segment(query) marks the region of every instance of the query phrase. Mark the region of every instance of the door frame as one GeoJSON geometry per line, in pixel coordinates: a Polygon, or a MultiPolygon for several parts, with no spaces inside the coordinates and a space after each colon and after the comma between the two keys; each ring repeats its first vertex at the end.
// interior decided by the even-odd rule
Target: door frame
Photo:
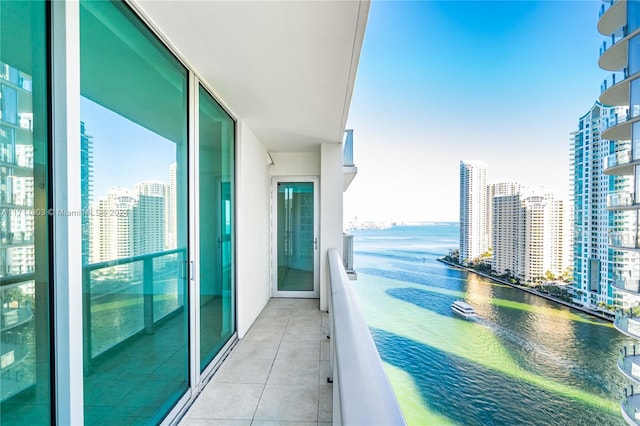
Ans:
{"type": "Polygon", "coordinates": [[[320,294],[319,282],[320,273],[319,269],[320,225],[319,215],[320,211],[319,198],[319,176],[274,176],[271,180],[271,252],[271,293],[272,297],[294,298],[319,298],[320,294]],[[314,281],[313,291],[280,291],[277,289],[278,279],[278,205],[277,199],[278,193],[278,183],[285,183],[290,182],[313,183],[314,203],[314,236],[313,283],[314,281]]]}

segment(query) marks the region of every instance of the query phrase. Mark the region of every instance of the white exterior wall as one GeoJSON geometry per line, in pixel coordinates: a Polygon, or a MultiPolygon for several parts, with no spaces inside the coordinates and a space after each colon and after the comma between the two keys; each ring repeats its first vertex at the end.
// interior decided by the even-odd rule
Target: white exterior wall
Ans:
{"type": "Polygon", "coordinates": [[[236,149],[237,159],[236,179],[237,184],[236,215],[236,245],[237,329],[239,338],[243,337],[267,303],[271,295],[270,280],[270,213],[261,214],[261,212],[270,212],[270,182],[267,150],[265,148],[245,122],[239,120],[236,149]]]}
{"type": "Polygon", "coordinates": [[[328,309],[329,268],[327,254],[328,248],[336,248],[342,257],[343,249],[342,237],[343,227],[343,161],[342,144],[332,144],[326,143],[321,145],[321,168],[320,191],[320,260],[320,309],[324,311],[328,309]]]}
{"type": "MultiPolygon", "coordinates": [[[[280,152],[278,153],[270,153],[274,163],[269,170],[271,176],[320,176],[321,169],[320,164],[320,152],[304,152],[286,153],[280,152]]],[[[342,178],[342,169],[339,176],[342,178]]]]}

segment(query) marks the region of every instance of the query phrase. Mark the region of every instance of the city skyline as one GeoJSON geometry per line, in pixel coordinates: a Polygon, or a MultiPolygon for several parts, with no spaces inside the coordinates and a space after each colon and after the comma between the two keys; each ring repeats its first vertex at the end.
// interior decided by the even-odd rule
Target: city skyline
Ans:
{"type": "Polygon", "coordinates": [[[483,158],[490,170],[486,181],[516,180],[530,187],[546,186],[564,200],[569,200],[569,140],[577,118],[592,105],[599,95],[599,84],[608,74],[597,67],[598,50],[604,38],[596,30],[600,2],[372,2],[348,124],[354,131],[354,160],[360,172],[345,198],[344,222],[357,218],[362,221],[457,221],[457,163],[462,158],[483,158]]]}

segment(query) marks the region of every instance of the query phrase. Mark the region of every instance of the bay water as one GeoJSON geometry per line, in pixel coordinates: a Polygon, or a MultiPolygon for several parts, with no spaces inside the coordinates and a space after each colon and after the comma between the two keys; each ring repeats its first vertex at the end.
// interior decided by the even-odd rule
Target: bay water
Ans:
{"type": "Polygon", "coordinates": [[[511,287],[495,283],[471,273],[442,264],[436,260],[458,246],[459,228],[456,223],[438,223],[430,225],[394,227],[386,229],[354,230],[354,264],[359,279],[351,282],[407,421],[414,425],[625,425],[620,413],[620,402],[626,381],[615,367],[619,348],[630,341],[614,329],[611,323],[511,287]],[[451,304],[456,300],[465,300],[477,310],[478,318],[474,321],[465,320],[451,312],[451,304]]]}

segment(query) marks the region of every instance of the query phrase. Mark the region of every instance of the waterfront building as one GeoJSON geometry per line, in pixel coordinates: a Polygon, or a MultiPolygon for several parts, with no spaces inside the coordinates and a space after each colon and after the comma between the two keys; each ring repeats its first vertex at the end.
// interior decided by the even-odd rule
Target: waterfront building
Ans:
{"type": "Polygon", "coordinates": [[[549,271],[555,276],[561,275],[566,267],[564,213],[564,203],[552,194],[541,191],[537,192],[521,188],[516,195],[495,196],[493,200],[493,238],[494,242],[492,268],[498,275],[509,274],[523,282],[542,282],[549,271]]]}
{"type": "Polygon", "coordinates": [[[277,404],[286,397],[286,407],[313,406],[304,422],[331,421],[330,403],[335,423],[402,424],[402,417],[365,324],[342,291],[347,276],[341,263],[343,194],[356,173],[352,152],[343,141],[370,2],[193,2],[83,1],[0,2],[0,201],[2,209],[66,212],[70,214],[38,215],[19,225],[25,235],[16,236],[13,214],[0,216],[0,416],[3,425],[176,424],[202,393],[208,395],[202,406],[236,407],[254,415],[262,405],[277,404]],[[312,354],[311,368],[334,378],[309,385],[231,384],[211,377],[229,368],[275,365],[274,358],[289,349],[289,355],[312,354]],[[275,346],[263,343],[273,334],[270,326],[317,324],[314,336],[283,333],[275,346]],[[22,260],[17,269],[6,253],[21,246],[31,247],[33,260],[22,260]],[[88,228],[78,213],[85,204],[105,213],[106,218],[91,217],[88,228]],[[135,183],[158,178],[171,163],[169,186],[135,183]],[[366,377],[343,361],[352,359],[356,340],[359,364],[366,365],[366,377]],[[91,188],[112,188],[94,201],[91,188]],[[326,312],[336,297],[344,308],[326,312]],[[321,344],[333,362],[319,357],[321,344]],[[370,388],[384,399],[366,397],[370,388]],[[169,215],[164,200],[169,192],[169,215]]]}
{"type": "Polygon", "coordinates": [[[495,197],[501,196],[514,195],[518,194],[521,188],[520,184],[516,182],[497,182],[488,184],[487,189],[486,217],[487,229],[486,233],[488,237],[488,248],[494,248],[493,233],[494,226],[493,217],[493,201],[495,197]]]}
{"type": "Polygon", "coordinates": [[[608,208],[607,200],[611,188],[628,188],[631,183],[629,177],[621,176],[611,176],[604,173],[604,160],[615,150],[616,142],[601,138],[602,126],[618,114],[624,114],[624,107],[611,107],[597,102],[578,120],[578,128],[572,133],[570,158],[571,168],[573,219],[573,302],[597,310],[603,310],[616,303],[614,289],[611,284],[613,275],[612,268],[614,261],[620,257],[619,252],[609,247],[608,240],[609,227],[616,221],[616,213],[608,208]]]}
{"type": "MultiPolygon", "coordinates": [[[[611,282],[619,299],[620,308],[616,313],[615,328],[635,339],[640,339],[640,322],[636,310],[640,299],[640,249],[639,218],[640,206],[637,195],[640,190],[640,78],[640,2],[619,0],[602,5],[597,27],[599,32],[607,38],[600,47],[599,67],[613,73],[603,82],[599,101],[603,104],[622,108],[602,120],[601,138],[614,141],[604,162],[604,173],[613,176],[627,177],[610,186],[607,205],[610,212],[608,243],[613,252],[610,275],[611,282]]],[[[637,346],[621,348],[618,367],[637,387],[640,382],[640,357],[635,355],[637,346]]],[[[640,393],[635,393],[633,384],[626,392],[622,404],[622,413],[627,423],[635,425],[640,424],[637,413],[640,409],[640,393]]]]}
{"type": "Polygon", "coordinates": [[[460,261],[466,264],[472,262],[488,250],[487,220],[487,191],[486,176],[487,168],[485,162],[462,160],[460,164],[460,261]]]}

